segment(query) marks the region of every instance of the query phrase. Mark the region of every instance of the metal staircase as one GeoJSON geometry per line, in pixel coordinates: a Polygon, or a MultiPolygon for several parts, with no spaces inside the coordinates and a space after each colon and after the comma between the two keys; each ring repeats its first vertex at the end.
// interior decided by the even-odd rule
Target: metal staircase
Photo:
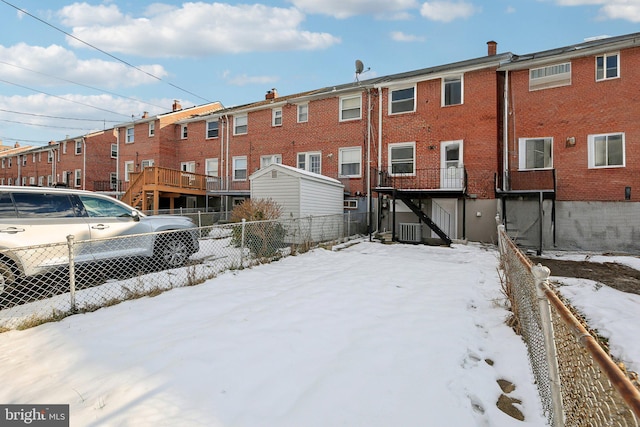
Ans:
{"type": "Polygon", "coordinates": [[[451,245],[452,241],[450,237],[425,213],[421,210],[419,206],[415,204],[411,198],[405,195],[397,194],[397,198],[403,201],[412,211],[416,215],[435,233],[439,236],[446,245],[451,245]]]}

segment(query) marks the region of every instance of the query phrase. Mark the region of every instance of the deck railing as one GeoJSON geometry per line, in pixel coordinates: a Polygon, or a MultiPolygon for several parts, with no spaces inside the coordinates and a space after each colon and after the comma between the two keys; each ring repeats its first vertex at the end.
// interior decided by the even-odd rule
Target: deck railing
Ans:
{"type": "Polygon", "coordinates": [[[439,168],[429,168],[417,169],[411,173],[390,173],[388,168],[384,168],[380,170],[374,170],[379,178],[379,183],[378,187],[382,187],[400,189],[411,189],[434,190],[438,189],[457,190],[462,190],[466,188],[467,178],[467,172],[463,165],[459,167],[439,168]]]}

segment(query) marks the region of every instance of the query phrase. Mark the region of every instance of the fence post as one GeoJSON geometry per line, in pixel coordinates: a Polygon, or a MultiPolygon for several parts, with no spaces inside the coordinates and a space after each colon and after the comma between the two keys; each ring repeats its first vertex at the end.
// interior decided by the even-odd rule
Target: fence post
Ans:
{"type": "Polygon", "coordinates": [[[240,250],[241,248],[240,257],[240,267],[241,269],[244,265],[244,259],[245,239],[245,233],[246,219],[242,218],[241,233],[241,243],[240,250]]]}
{"type": "Polygon", "coordinates": [[[539,264],[531,267],[531,271],[534,277],[535,283],[536,294],[538,301],[542,330],[544,335],[546,354],[548,366],[553,410],[553,427],[564,427],[564,415],[561,391],[561,387],[557,355],[557,351],[554,338],[553,326],[551,318],[551,308],[550,303],[544,292],[544,288],[548,286],[548,279],[550,275],[550,269],[539,264]]]}
{"type": "Polygon", "coordinates": [[[348,211],[347,214],[348,218],[347,225],[347,232],[346,237],[350,237],[351,235],[350,231],[351,219],[351,211],[348,211]]]}
{"type": "Polygon", "coordinates": [[[69,263],[69,277],[70,295],[70,299],[71,311],[74,312],[76,311],[76,302],[75,298],[76,286],[75,273],[74,240],[75,239],[73,235],[68,235],[67,238],[68,249],[69,263]]]}

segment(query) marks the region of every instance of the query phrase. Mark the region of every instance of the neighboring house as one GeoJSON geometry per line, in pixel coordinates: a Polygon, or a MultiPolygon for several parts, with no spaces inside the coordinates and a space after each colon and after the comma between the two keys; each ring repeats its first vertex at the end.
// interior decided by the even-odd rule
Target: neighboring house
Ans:
{"type": "Polygon", "coordinates": [[[636,251],[640,248],[640,180],[640,151],[636,145],[640,139],[640,122],[637,117],[640,104],[640,33],[599,39],[556,49],[515,57],[498,70],[505,75],[505,116],[508,120],[501,150],[504,166],[500,175],[499,194],[502,200],[502,215],[507,219],[507,230],[520,243],[540,249],[549,248],[636,251]]]}

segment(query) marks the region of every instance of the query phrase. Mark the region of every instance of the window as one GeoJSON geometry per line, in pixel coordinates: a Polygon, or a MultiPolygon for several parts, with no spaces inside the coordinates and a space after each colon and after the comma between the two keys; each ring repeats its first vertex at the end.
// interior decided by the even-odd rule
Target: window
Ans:
{"type": "Polygon", "coordinates": [[[461,75],[457,76],[444,77],[442,80],[442,98],[443,106],[459,105],[463,103],[462,76],[461,75]]]}
{"type": "Polygon", "coordinates": [[[27,157],[28,156],[24,155],[22,157],[22,166],[26,166],[27,164],[27,157]]]}
{"type": "Polygon", "coordinates": [[[85,195],[80,195],[79,197],[89,217],[126,217],[131,215],[131,211],[125,207],[109,200],[85,195]]]}
{"type": "Polygon", "coordinates": [[[263,168],[275,163],[280,164],[282,163],[282,156],[278,154],[279,155],[273,155],[261,156],[261,166],[259,167],[263,168]]]}
{"type": "Polygon", "coordinates": [[[81,140],[77,140],[76,142],[75,140],[75,154],[78,155],[82,153],[82,142],[81,140]]]}
{"type": "Polygon", "coordinates": [[[282,124],[282,108],[276,108],[272,109],[272,126],[281,126],[282,124]]]}
{"type": "Polygon", "coordinates": [[[68,184],[68,176],[69,172],[65,171],[63,171],[62,174],[62,182],[66,184],[68,184]]]}
{"type": "Polygon", "coordinates": [[[32,163],[36,163],[36,153],[32,153],[32,163]]]}
{"type": "Polygon", "coordinates": [[[616,54],[607,54],[596,57],[596,81],[600,81],[619,77],[619,56],[616,52],[616,54]]]}
{"type": "Polygon", "coordinates": [[[519,169],[538,169],[553,168],[553,158],[552,149],[553,145],[552,138],[521,138],[519,141],[519,169]]]}
{"type": "Polygon", "coordinates": [[[155,134],[155,121],[150,121],[152,122],[148,122],[148,133],[149,137],[153,137],[155,134]]]}
{"type": "Polygon", "coordinates": [[[218,159],[216,158],[205,159],[205,174],[209,176],[219,177],[218,170],[219,166],[218,165],[218,159]]]}
{"type": "Polygon", "coordinates": [[[558,64],[532,69],[529,72],[529,90],[535,90],[563,86],[571,84],[571,62],[558,64]]]}
{"type": "Polygon", "coordinates": [[[66,141],[62,143],[63,154],[66,154],[67,152],[67,143],[66,141]]]}
{"type": "Polygon", "coordinates": [[[116,144],[111,144],[111,158],[117,158],[118,156],[118,145],[116,144]]]}
{"type": "Polygon", "coordinates": [[[38,179],[38,186],[42,187],[44,184],[44,176],[39,176],[38,179]]]}
{"type": "Polygon", "coordinates": [[[75,175],[74,183],[75,187],[80,187],[81,185],[81,170],[76,168],[74,176],[75,175]]]}
{"type": "Polygon", "coordinates": [[[625,166],[625,162],[624,133],[616,133],[614,134],[588,135],[588,163],[590,168],[606,167],[625,166]]]}
{"type": "MultiPolygon", "coordinates": [[[[48,163],[52,163],[53,162],[54,154],[52,150],[49,150],[48,153],[47,161],[48,163]]],[[[9,163],[9,167],[11,166],[9,163]]]]}
{"type": "Polygon", "coordinates": [[[248,132],[248,118],[246,114],[245,115],[235,116],[234,117],[234,135],[245,134],[248,132]]]}
{"type": "Polygon", "coordinates": [[[247,156],[242,156],[238,157],[233,157],[233,180],[238,181],[247,179],[247,156]]]}
{"type": "Polygon", "coordinates": [[[217,138],[219,135],[219,125],[217,120],[212,120],[214,121],[207,121],[206,124],[207,133],[206,138],[217,138]]]}
{"type": "Polygon", "coordinates": [[[303,123],[308,121],[308,104],[300,104],[298,105],[297,106],[297,122],[299,123],[303,123]]]}
{"type": "Polygon", "coordinates": [[[348,148],[339,148],[339,170],[340,176],[351,177],[357,177],[361,176],[361,167],[362,149],[359,147],[352,147],[348,148]]]}
{"type": "Polygon", "coordinates": [[[53,184],[53,176],[51,175],[47,175],[47,186],[52,186],[53,184]]]}
{"type": "Polygon", "coordinates": [[[129,183],[130,178],[130,174],[134,172],[134,162],[132,161],[125,161],[124,164],[124,171],[125,175],[124,176],[124,180],[129,183]]]}
{"type": "Polygon", "coordinates": [[[343,200],[343,208],[346,209],[357,209],[358,207],[358,200],[354,199],[346,199],[348,200],[343,200]]]}
{"type": "Polygon", "coordinates": [[[411,87],[409,88],[399,89],[391,91],[390,100],[390,114],[395,114],[407,112],[411,112],[415,111],[415,87],[411,87]]]}
{"type": "Polygon", "coordinates": [[[411,142],[412,143],[405,143],[389,144],[389,156],[390,162],[389,171],[391,175],[402,174],[415,174],[415,143],[411,142]]]}
{"type": "Polygon", "coordinates": [[[310,152],[306,153],[298,153],[297,166],[300,169],[319,174],[321,173],[321,153],[317,152],[310,152]]]}
{"type": "Polygon", "coordinates": [[[340,98],[340,121],[353,120],[361,118],[361,95],[345,97],[340,98]]]}
{"type": "Polygon", "coordinates": [[[181,171],[185,172],[189,172],[194,173],[196,168],[196,166],[195,161],[188,161],[186,162],[181,162],[181,166],[180,167],[181,171]]]}
{"type": "Polygon", "coordinates": [[[129,127],[127,128],[126,129],[126,140],[125,138],[126,143],[133,143],[134,141],[134,129],[133,127],[129,127]]]}
{"type": "Polygon", "coordinates": [[[187,139],[188,135],[188,131],[187,124],[183,124],[182,126],[181,124],[181,139],[187,139]]]}
{"type": "Polygon", "coordinates": [[[152,167],[154,165],[154,161],[153,159],[149,159],[147,160],[143,160],[141,163],[141,170],[143,170],[148,167],[152,167]]]}
{"type": "Polygon", "coordinates": [[[71,198],[65,194],[49,194],[27,193],[14,192],[13,197],[16,209],[20,218],[56,218],[75,217],[77,211],[72,202],[71,198]]]}
{"type": "Polygon", "coordinates": [[[21,185],[24,186],[26,186],[27,182],[27,177],[24,177],[23,175],[21,185]]]}

